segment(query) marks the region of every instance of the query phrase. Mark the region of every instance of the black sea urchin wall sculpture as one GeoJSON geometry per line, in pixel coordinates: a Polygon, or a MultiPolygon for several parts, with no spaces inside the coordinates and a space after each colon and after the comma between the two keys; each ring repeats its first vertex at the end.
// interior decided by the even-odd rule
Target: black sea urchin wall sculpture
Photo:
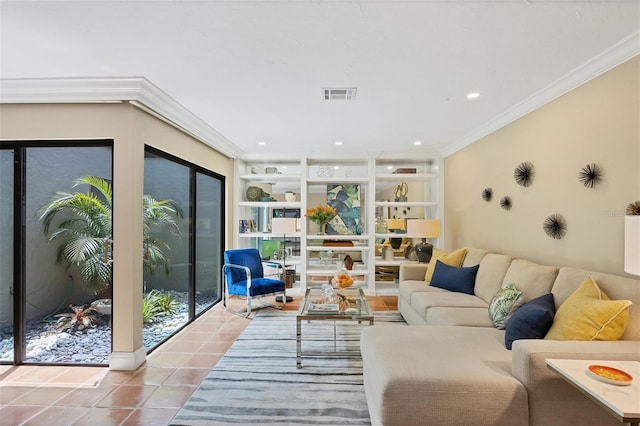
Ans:
{"type": "Polygon", "coordinates": [[[488,187],[482,191],[482,199],[487,202],[489,202],[493,199],[492,198],[493,193],[492,188],[488,187]]]}
{"type": "Polygon", "coordinates": [[[562,239],[565,235],[567,231],[567,225],[566,221],[562,215],[558,214],[553,214],[545,219],[543,226],[543,229],[548,236],[554,239],[562,239]]]}
{"type": "Polygon", "coordinates": [[[510,197],[508,196],[504,196],[500,201],[500,205],[503,209],[508,211],[509,210],[512,208],[512,202],[510,197]]]}
{"type": "Polygon", "coordinates": [[[524,187],[529,187],[533,182],[535,175],[535,169],[533,163],[527,161],[520,164],[515,168],[514,173],[514,178],[516,182],[520,185],[524,187]]]}
{"type": "Polygon", "coordinates": [[[602,181],[603,172],[601,168],[594,163],[588,164],[581,169],[578,175],[578,179],[584,186],[588,188],[592,188],[598,184],[602,181]]]}

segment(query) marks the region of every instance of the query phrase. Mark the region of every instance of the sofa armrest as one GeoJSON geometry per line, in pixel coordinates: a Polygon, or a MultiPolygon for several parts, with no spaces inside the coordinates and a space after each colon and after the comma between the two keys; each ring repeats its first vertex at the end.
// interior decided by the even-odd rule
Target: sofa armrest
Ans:
{"type": "Polygon", "coordinates": [[[595,425],[616,424],[616,420],[546,366],[546,359],[636,360],[640,362],[640,341],[556,341],[540,339],[517,340],[513,343],[512,364],[512,373],[525,387],[529,396],[529,406],[530,424],[558,425],[563,424],[578,424],[595,425]]]}
{"type": "Polygon", "coordinates": [[[539,339],[526,339],[513,342],[512,365],[513,375],[526,386],[545,377],[552,377],[556,375],[546,367],[546,358],[567,359],[621,360],[633,360],[640,361],[640,341],[559,341],[539,339]]]}
{"type": "Polygon", "coordinates": [[[401,263],[399,269],[399,282],[410,280],[420,281],[424,281],[425,276],[427,268],[428,263],[401,263]]]}

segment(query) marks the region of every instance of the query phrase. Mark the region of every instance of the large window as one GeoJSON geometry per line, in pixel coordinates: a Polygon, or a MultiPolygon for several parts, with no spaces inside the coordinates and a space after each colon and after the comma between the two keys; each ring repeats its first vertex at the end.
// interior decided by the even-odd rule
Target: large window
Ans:
{"type": "Polygon", "coordinates": [[[196,171],[195,236],[195,314],[199,314],[213,303],[221,298],[221,292],[220,273],[222,265],[222,249],[223,245],[222,234],[223,228],[222,183],[219,179],[196,171]]]}
{"type": "Polygon", "coordinates": [[[144,265],[143,308],[144,329],[143,333],[145,348],[152,350],[199,314],[221,299],[220,269],[223,243],[223,182],[222,177],[148,147],[145,156],[144,184],[145,204],[145,229],[143,253],[144,265]]]}
{"type": "Polygon", "coordinates": [[[110,262],[105,262],[104,274],[99,284],[90,282],[82,272],[87,262],[71,260],[72,255],[102,262],[110,252],[111,228],[111,212],[103,200],[92,199],[87,194],[95,193],[92,186],[80,180],[89,177],[99,178],[108,186],[112,178],[112,150],[110,141],[60,141],[54,142],[39,141],[35,142],[4,142],[0,151],[0,207],[0,291],[2,291],[0,317],[0,362],[37,363],[107,364],[111,351],[111,315],[85,310],[111,288],[110,275],[110,262]],[[90,248],[81,243],[87,241],[106,243],[90,248]],[[90,324],[84,324],[80,318],[90,318],[90,324]],[[73,253],[68,250],[71,245],[77,250],[73,253]]]}
{"type": "Polygon", "coordinates": [[[13,308],[14,298],[14,265],[13,261],[14,241],[13,237],[14,227],[14,149],[0,149],[0,361],[12,362],[14,358],[14,312],[13,308]]]}

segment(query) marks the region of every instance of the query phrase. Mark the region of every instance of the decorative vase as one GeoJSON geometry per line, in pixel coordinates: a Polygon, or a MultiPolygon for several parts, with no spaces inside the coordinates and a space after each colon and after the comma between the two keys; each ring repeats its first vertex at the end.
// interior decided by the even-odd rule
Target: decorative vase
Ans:
{"type": "Polygon", "coordinates": [[[350,255],[346,255],[344,259],[344,264],[346,269],[348,270],[352,270],[354,262],[350,255]]]}
{"type": "Polygon", "coordinates": [[[249,186],[246,191],[246,199],[251,202],[260,201],[260,200],[263,195],[263,191],[260,187],[254,186],[249,186]]]}
{"type": "Polygon", "coordinates": [[[326,229],[328,222],[324,222],[326,223],[318,223],[319,228],[318,235],[325,235],[327,234],[326,229]]]}
{"type": "Polygon", "coordinates": [[[394,249],[389,246],[384,246],[382,249],[383,260],[390,261],[394,260],[394,249]]]}
{"type": "Polygon", "coordinates": [[[393,249],[398,250],[402,244],[403,238],[390,238],[389,240],[390,244],[393,249]]]}
{"type": "Polygon", "coordinates": [[[375,232],[378,234],[382,234],[387,233],[387,221],[380,217],[376,217],[375,228],[375,232]]]}

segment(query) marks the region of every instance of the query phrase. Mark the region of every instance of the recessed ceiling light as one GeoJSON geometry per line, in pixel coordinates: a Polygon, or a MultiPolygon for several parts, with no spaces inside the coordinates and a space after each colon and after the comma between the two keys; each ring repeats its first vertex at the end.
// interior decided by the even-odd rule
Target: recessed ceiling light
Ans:
{"type": "Polygon", "coordinates": [[[422,145],[422,142],[418,140],[414,141],[413,144],[414,146],[418,146],[422,145]]]}
{"type": "Polygon", "coordinates": [[[393,168],[393,166],[392,165],[388,165],[386,168],[389,170],[392,170],[393,168]]]}
{"type": "Polygon", "coordinates": [[[258,145],[262,146],[266,145],[266,142],[264,141],[258,141],[258,145]]]}
{"type": "Polygon", "coordinates": [[[335,141],[335,145],[340,146],[344,145],[343,144],[343,142],[338,140],[339,141],[335,141]]]}
{"type": "Polygon", "coordinates": [[[338,165],[334,165],[333,168],[335,169],[339,169],[339,166],[338,165]]]}
{"type": "Polygon", "coordinates": [[[480,95],[480,93],[476,92],[471,92],[466,95],[467,99],[475,99],[479,97],[480,95]]]}

